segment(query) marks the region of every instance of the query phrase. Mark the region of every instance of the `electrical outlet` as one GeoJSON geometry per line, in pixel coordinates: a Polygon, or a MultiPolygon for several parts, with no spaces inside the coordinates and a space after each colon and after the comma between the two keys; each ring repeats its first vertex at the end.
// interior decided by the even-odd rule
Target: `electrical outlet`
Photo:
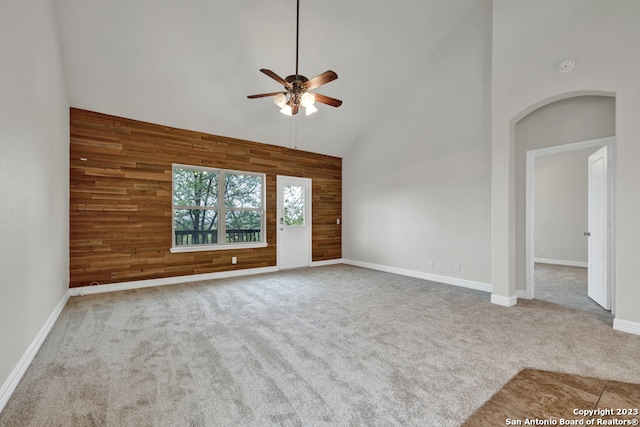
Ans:
{"type": "Polygon", "coordinates": [[[460,263],[456,263],[454,267],[455,267],[455,271],[459,271],[457,272],[461,271],[461,265],[460,263]]]}
{"type": "Polygon", "coordinates": [[[231,262],[233,264],[237,264],[237,257],[233,256],[235,257],[232,257],[231,262]]]}
{"type": "Polygon", "coordinates": [[[434,267],[434,259],[430,258],[427,261],[428,268],[429,267],[434,267]]]}

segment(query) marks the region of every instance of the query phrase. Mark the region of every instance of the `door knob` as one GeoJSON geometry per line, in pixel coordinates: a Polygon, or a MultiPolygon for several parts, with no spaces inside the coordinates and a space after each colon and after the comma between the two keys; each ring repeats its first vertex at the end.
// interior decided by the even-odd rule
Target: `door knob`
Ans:
{"type": "Polygon", "coordinates": [[[588,232],[584,232],[583,235],[584,236],[591,236],[591,233],[587,231],[588,232]]]}

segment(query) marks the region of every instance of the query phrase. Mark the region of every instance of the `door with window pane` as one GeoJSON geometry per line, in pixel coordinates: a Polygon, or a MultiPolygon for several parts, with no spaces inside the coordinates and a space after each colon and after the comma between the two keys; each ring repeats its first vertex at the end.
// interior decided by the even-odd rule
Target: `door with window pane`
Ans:
{"type": "Polygon", "coordinates": [[[311,261],[311,180],[304,178],[277,176],[277,200],[278,204],[277,231],[278,265],[280,269],[285,269],[309,266],[311,261]]]}

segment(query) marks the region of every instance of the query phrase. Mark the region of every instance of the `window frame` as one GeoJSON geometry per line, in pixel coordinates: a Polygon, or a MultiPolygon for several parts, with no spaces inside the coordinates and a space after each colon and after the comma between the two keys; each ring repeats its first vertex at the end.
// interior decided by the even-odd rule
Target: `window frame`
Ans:
{"type": "Polygon", "coordinates": [[[172,245],[170,249],[170,253],[224,250],[248,248],[259,248],[268,246],[266,239],[266,174],[260,173],[190,165],[172,163],[171,186],[171,203],[172,213],[171,217],[172,225],[171,229],[172,237],[172,245]],[[218,174],[218,192],[217,197],[218,205],[210,207],[194,206],[183,206],[175,204],[174,172],[177,169],[182,169],[200,171],[204,171],[218,174]],[[217,225],[217,239],[219,243],[188,245],[184,245],[176,246],[175,227],[175,222],[176,210],[181,209],[218,210],[217,225]],[[260,208],[243,208],[231,207],[229,208],[225,206],[225,177],[228,175],[258,176],[261,180],[261,187],[260,208]],[[260,242],[250,242],[226,243],[226,215],[228,211],[248,211],[259,212],[261,216],[260,233],[260,242]]]}

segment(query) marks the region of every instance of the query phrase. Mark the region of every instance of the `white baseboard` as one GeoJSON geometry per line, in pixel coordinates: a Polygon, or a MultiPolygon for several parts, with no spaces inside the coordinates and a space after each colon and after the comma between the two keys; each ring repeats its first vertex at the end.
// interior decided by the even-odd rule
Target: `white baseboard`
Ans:
{"type": "Polygon", "coordinates": [[[317,261],[311,262],[311,267],[316,267],[332,265],[343,264],[343,260],[341,259],[335,259],[331,260],[317,261]]]}
{"type": "Polygon", "coordinates": [[[516,305],[517,303],[517,296],[515,296],[507,297],[494,294],[492,294],[491,297],[491,303],[498,305],[500,305],[506,307],[512,307],[516,305]]]}
{"type": "Polygon", "coordinates": [[[135,289],[184,283],[198,281],[219,279],[244,276],[268,273],[279,271],[278,267],[270,267],[254,268],[201,274],[144,280],[101,285],[70,288],[70,296],[77,296],[135,289]]]}
{"type": "Polygon", "coordinates": [[[631,321],[621,320],[616,318],[613,322],[613,329],[616,330],[633,334],[640,335],[640,323],[631,321]]]}
{"type": "Polygon", "coordinates": [[[385,272],[437,282],[487,292],[492,292],[492,285],[487,283],[474,281],[452,277],[439,275],[418,271],[399,268],[376,264],[353,260],[347,259],[343,259],[343,263],[346,264],[385,272]]]}
{"type": "Polygon", "coordinates": [[[0,389],[0,413],[4,407],[24,375],[51,329],[57,320],[64,307],[69,299],[70,293],[66,292],[36,336],[34,340],[11,373],[0,389]]]}
{"type": "Polygon", "coordinates": [[[549,264],[556,265],[560,265],[578,267],[582,267],[587,268],[589,263],[585,262],[575,261],[562,260],[542,258],[538,258],[534,258],[534,262],[539,263],[549,264]]]}

